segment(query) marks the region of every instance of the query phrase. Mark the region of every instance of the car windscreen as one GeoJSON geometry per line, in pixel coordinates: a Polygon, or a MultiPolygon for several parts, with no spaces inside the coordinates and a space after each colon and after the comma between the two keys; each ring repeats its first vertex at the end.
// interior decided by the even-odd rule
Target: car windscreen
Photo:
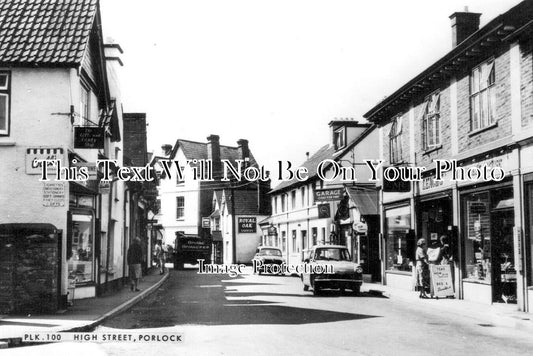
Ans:
{"type": "Polygon", "coordinates": [[[281,251],[277,249],[261,249],[259,253],[259,255],[268,256],[281,256],[281,251]]]}
{"type": "Polygon", "coordinates": [[[317,260],[327,260],[346,261],[350,261],[350,257],[347,249],[335,248],[322,248],[316,250],[314,259],[317,260]]]}

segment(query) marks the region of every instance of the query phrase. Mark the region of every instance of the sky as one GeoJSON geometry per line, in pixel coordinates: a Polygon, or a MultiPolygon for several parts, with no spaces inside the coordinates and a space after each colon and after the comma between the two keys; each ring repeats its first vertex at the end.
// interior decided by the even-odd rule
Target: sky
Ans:
{"type": "Polygon", "coordinates": [[[178,138],[204,142],[210,134],[219,134],[221,145],[236,146],[237,139],[246,138],[257,161],[273,172],[278,160],[288,160],[299,166],[305,159],[305,152],[312,153],[330,141],[328,122],[336,118],[352,118],[364,123],[363,115],[379,102],[451,50],[451,29],[449,15],[468,6],[468,11],[482,13],[481,26],[520,2],[516,0],[320,0],[100,0],[104,37],[111,38],[124,49],[121,59],[125,62],[120,77],[125,112],[146,112],[148,124],[148,148],[156,154],[161,154],[161,144],[174,144],[178,138]]]}

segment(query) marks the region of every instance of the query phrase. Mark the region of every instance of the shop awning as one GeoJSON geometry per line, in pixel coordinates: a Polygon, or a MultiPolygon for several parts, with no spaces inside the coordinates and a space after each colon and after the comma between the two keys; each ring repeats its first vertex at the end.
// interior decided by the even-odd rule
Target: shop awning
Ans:
{"type": "Polygon", "coordinates": [[[514,200],[513,198],[509,198],[511,199],[500,200],[496,206],[493,210],[493,211],[497,210],[501,210],[510,209],[514,208],[514,200]]]}
{"type": "Polygon", "coordinates": [[[359,210],[362,215],[378,215],[378,191],[370,189],[346,188],[348,194],[355,205],[359,210]]]}
{"type": "Polygon", "coordinates": [[[221,231],[212,231],[212,241],[223,241],[223,240],[222,236],[221,231]]]}

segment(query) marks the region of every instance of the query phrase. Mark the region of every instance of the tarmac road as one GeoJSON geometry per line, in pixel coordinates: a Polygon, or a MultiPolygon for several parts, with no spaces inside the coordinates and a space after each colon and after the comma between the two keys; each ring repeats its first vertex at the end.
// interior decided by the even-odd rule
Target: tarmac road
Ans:
{"type": "MultiPolygon", "coordinates": [[[[111,355],[172,355],[176,354],[271,355],[285,354],[302,355],[332,354],[339,355],[484,355],[525,355],[533,351],[533,335],[511,328],[482,324],[471,318],[434,310],[426,305],[424,300],[418,300],[414,303],[372,295],[363,291],[360,296],[342,295],[335,291],[327,291],[319,297],[314,297],[311,292],[304,292],[300,281],[297,277],[244,275],[234,278],[223,275],[198,275],[195,270],[183,271],[172,271],[169,280],[156,292],[128,311],[107,321],[96,332],[121,331],[178,333],[184,337],[180,343],[113,343],[91,344],[92,352],[111,355]]],[[[45,347],[61,347],[56,344],[45,347]]]]}

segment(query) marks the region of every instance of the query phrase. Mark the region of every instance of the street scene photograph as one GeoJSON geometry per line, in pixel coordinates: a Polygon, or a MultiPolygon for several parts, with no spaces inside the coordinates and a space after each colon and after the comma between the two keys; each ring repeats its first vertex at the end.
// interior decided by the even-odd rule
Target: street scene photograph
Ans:
{"type": "Polygon", "coordinates": [[[362,355],[528,355],[533,351],[533,0],[270,0],[0,0],[0,355],[362,355]]]}

